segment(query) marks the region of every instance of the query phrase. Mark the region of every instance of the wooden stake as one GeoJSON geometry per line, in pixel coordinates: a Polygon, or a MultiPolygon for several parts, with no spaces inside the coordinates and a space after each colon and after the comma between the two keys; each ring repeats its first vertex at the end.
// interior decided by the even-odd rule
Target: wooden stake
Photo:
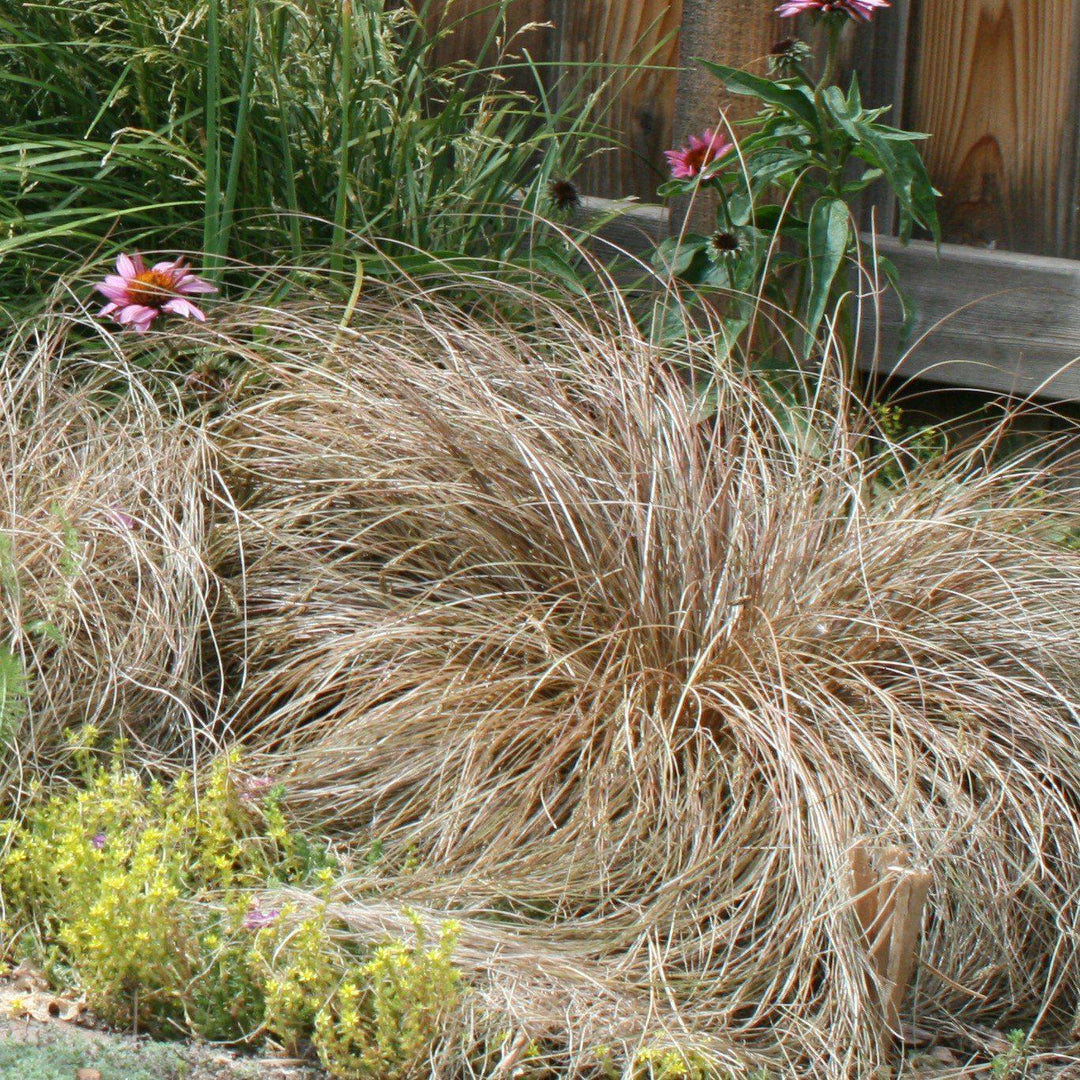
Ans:
{"type": "Polygon", "coordinates": [[[910,853],[899,847],[885,847],[873,861],[866,845],[859,842],[849,853],[854,910],[864,936],[874,977],[874,992],[878,999],[884,1035],[901,1036],[900,1011],[914,972],[922,915],[932,878],[929,872],[910,869],[910,853]]]}

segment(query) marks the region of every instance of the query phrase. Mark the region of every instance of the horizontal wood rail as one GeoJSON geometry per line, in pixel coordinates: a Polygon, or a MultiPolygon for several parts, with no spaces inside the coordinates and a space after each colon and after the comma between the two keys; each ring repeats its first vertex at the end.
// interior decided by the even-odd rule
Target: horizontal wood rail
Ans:
{"type": "Polygon", "coordinates": [[[871,351],[866,353],[866,367],[880,374],[924,378],[952,386],[1066,401],[1080,401],[1080,261],[943,244],[939,254],[932,243],[914,241],[906,246],[891,238],[877,238],[878,250],[896,263],[902,287],[917,311],[915,327],[902,351],[899,340],[901,313],[895,299],[887,299],[882,310],[882,345],[875,367],[871,351]]]}
{"type": "MultiPolygon", "coordinates": [[[[880,375],[926,379],[958,388],[1061,401],[1080,401],[1080,261],[946,244],[937,249],[929,242],[912,241],[908,246],[888,237],[877,237],[876,248],[896,264],[902,286],[917,312],[914,328],[905,343],[900,342],[901,310],[894,296],[886,295],[880,314],[880,340],[876,359],[871,342],[862,349],[861,367],[880,375]]],[[[655,245],[671,232],[667,208],[650,204],[624,204],[625,212],[601,228],[597,254],[605,260],[619,249],[646,260],[655,245]]],[[[609,199],[583,198],[580,213],[587,218],[608,214],[620,204],[609,199]]]]}

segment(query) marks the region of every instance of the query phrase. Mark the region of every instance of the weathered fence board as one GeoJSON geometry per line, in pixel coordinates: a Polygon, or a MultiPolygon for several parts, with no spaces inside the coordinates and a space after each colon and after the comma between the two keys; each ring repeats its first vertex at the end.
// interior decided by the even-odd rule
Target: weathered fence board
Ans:
{"type": "MultiPolygon", "coordinates": [[[[493,29],[500,46],[517,58],[525,55],[545,70],[554,58],[557,40],[549,23],[550,0],[516,0],[508,7],[506,23],[493,26],[493,6],[491,0],[455,0],[444,5],[433,4],[429,10],[427,24],[431,30],[444,29],[449,31],[442,40],[436,53],[437,60],[441,63],[464,59],[472,61],[479,57],[493,29]]],[[[526,92],[535,91],[535,78],[524,68],[512,76],[512,84],[526,92]]]]}
{"type": "MultiPolygon", "coordinates": [[[[954,386],[985,389],[1008,394],[1080,401],[1080,263],[1070,260],[1013,253],[1003,257],[989,250],[950,244],[941,245],[940,258],[933,244],[917,241],[905,246],[894,240],[879,237],[878,248],[896,263],[905,289],[917,309],[916,325],[902,353],[899,340],[901,317],[896,300],[887,300],[882,313],[882,347],[875,370],[880,374],[927,378],[954,386]]],[[[861,354],[866,367],[872,367],[873,354],[868,348],[861,354]]]]}
{"type": "Polygon", "coordinates": [[[925,0],[913,12],[911,48],[914,57],[904,118],[908,126],[933,133],[924,152],[933,179],[944,195],[942,210],[946,240],[1056,255],[1075,254],[1077,112],[1078,16],[1076,0],[925,0]]]}
{"type": "MultiPolygon", "coordinates": [[[[929,331],[917,348],[899,354],[896,304],[887,304],[878,369],[998,392],[1080,398],[1080,264],[1021,253],[1080,257],[1080,0],[894,0],[892,7],[877,14],[870,26],[850,24],[846,52],[871,104],[894,104],[893,122],[932,133],[924,152],[942,200],[946,237],[974,246],[944,245],[940,260],[931,245],[917,243],[908,248],[883,240],[920,312],[916,336],[929,331]]],[[[775,19],[771,0],[518,0],[514,20],[551,22],[551,29],[529,31],[530,54],[549,65],[551,85],[593,59],[624,65],[666,41],[652,60],[667,69],[632,78],[612,103],[611,121],[627,148],[601,157],[579,179],[590,196],[651,200],[666,170],[661,151],[716,123],[723,108],[732,119],[744,113],[746,100],[724,98],[716,81],[693,60],[700,57],[762,72],[770,45],[795,31],[795,23],[775,19]]],[[[669,229],[682,228],[685,214],[642,206],[606,235],[639,252],[669,229]]],[[[874,205],[876,226],[886,237],[895,227],[892,201],[881,196],[874,205]]],[[[483,32],[484,15],[478,15],[471,29],[461,29],[453,47],[464,57],[483,32]]],[[[453,13],[484,9],[490,0],[455,0],[453,13]]],[[[711,216],[703,199],[690,223],[706,229],[711,216]]]]}
{"type": "Polygon", "coordinates": [[[599,73],[609,88],[602,96],[601,107],[607,111],[606,122],[621,143],[621,150],[591,158],[578,180],[584,189],[598,196],[617,197],[632,195],[648,200],[654,199],[662,152],[671,146],[679,50],[679,30],[683,17],[683,0],[642,0],[626,4],[612,4],[606,0],[552,0],[551,17],[558,29],[559,76],[572,84],[589,63],[599,61],[605,68],[599,73]],[[629,66],[639,61],[648,61],[641,71],[630,74],[629,66]]]}
{"type": "MultiPolygon", "coordinates": [[[[589,62],[600,61],[605,67],[593,81],[609,78],[612,90],[602,95],[601,106],[608,108],[607,123],[622,147],[591,160],[577,180],[593,196],[611,198],[635,197],[644,201],[655,201],[657,184],[667,176],[663,151],[683,141],[688,134],[717,124],[722,97],[717,81],[690,60],[698,56],[738,66],[758,66],[777,34],[778,21],[771,14],[771,3],[747,4],[746,0],[514,0],[502,36],[511,40],[511,52],[520,53],[523,47],[544,69],[546,87],[556,94],[559,84],[574,85],[589,62]],[[531,23],[551,24],[514,37],[514,32],[531,23]],[[628,66],[647,59],[647,69],[631,74],[628,66]]],[[[457,0],[441,9],[436,4],[432,19],[449,18],[458,24],[454,34],[444,42],[439,55],[444,60],[475,57],[490,28],[494,11],[492,0],[457,0]]],[[[518,78],[517,85],[526,88],[527,80],[518,78]]]]}

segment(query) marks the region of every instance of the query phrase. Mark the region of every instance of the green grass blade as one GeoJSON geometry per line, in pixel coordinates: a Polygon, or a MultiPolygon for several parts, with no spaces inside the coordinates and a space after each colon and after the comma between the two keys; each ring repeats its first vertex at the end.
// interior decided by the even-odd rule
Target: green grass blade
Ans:
{"type": "Polygon", "coordinates": [[[331,268],[337,273],[344,268],[344,254],[348,208],[348,191],[350,179],[351,109],[353,92],[354,26],[351,0],[341,0],[341,82],[340,93],[341,125],[337,185],[333,220],[334,224],[331,251],[331,268]]]}
{"type": "Polygon", "coordinates": [[[220,115],[221,93],[221,0],[209,0],[207,23],[207,52],[205,118],[206,122],[205,197],[203,232],[204,262],[207,275],[214,278],[221,263],[221,226],[222,196],[220,184],[221,174],[221,126],[220,115]]]}

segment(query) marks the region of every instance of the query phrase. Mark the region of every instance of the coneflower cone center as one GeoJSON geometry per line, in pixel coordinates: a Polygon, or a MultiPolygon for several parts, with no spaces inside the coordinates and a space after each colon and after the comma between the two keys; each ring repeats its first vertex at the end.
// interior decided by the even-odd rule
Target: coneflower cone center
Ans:
{"type": "Polygon", "coordinates": [[[684,160],[685,166],[695,174],[699,173],[717,157],[714,147],[707,145],[694,148],[686,151],[684,160]]]}
{"type": "Polygon", "coordinates": [[[126,290],[130,303],[137,304],[153,308],[159,308],[168,300],[175,295],[176,275],[172,272],[149,269],[140,273],[128,282],[126,290]]]}

